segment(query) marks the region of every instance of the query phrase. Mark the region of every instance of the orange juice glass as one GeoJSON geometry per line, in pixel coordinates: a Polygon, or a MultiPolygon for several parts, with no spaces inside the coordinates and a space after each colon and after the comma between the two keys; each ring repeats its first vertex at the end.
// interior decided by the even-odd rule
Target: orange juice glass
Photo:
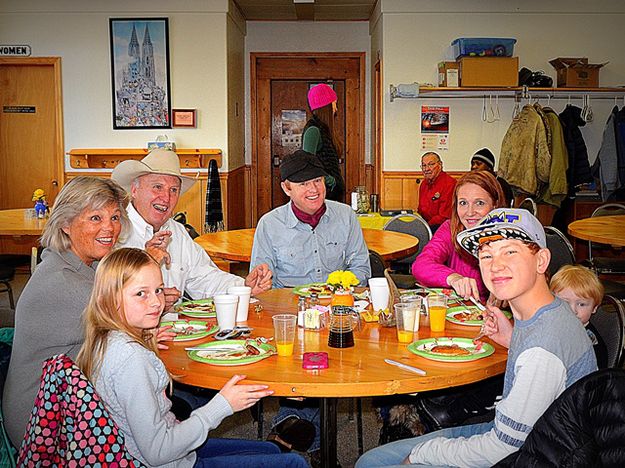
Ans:
{"type": "Polygon", "coordinates": [[[447,307],[447,296],[441,294],[439,295],[431,295],[427,297],[430,322],[430,330],[433,332],[444,332],[446,319],[447,307]]]}
{"type": "Polygon", "coordinates": [[[414,333],[414,328],[415,318],[418,314],[417,309],[417,305],[414,303],[399,303],[394,305],[398,340],[401,343],[409,343],[413,341],[414,333]]]}
{"type": "Polygon", "coordinates": [[[297,316],[292,314],[279,314],[273,316],[274,334],[278,356],[291,356],[293,353],[297,316]]]}

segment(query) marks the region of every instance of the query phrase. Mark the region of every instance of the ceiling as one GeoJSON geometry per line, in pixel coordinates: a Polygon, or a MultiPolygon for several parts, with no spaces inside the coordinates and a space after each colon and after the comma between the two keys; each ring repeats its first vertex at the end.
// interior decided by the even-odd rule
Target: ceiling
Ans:
{"type": "Polygon", "coordinates": [[[246,20],[254,21],[368,21],[377,0],[234,0],[239,7],[246,20]]]}

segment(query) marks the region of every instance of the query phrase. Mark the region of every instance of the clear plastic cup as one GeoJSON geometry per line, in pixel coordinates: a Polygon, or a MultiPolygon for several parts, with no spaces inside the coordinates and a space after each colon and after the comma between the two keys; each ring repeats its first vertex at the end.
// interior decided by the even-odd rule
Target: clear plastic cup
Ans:
{"type": "Polygon", "coordinates": [[[447,296],[440,294],[435,294],[427,297],[430,323],[430,330],[433,332],[444,332],[446,319],[447,307],[447,296]]]}
{"type": "Polygon", "coordinates": [[[297,316],[292,314],[279,314],[273,316],[274,333],[274,337],[278,354],[278,356],[289,356],[293,355],[294,343],[297,321],[297,316]]]}
{"type": "Polygon", "coordinates": [[[418,316],[417,303],[399,303],[394,305],[396,323],[398,340],[401,343],[409,343],[413,341],[414,333],[415,320],[418,316]]]}
{"type": "Polygon", "coordinates": [[[414,332],[418,332],[419,328],[420,317],[423,305],[423,299],[421,296],[411,295],[403,295],[399,297],[402,304],[403,303],[412,304],[415,308],[417,314],[415,318],[414,328],[414,332]]]}

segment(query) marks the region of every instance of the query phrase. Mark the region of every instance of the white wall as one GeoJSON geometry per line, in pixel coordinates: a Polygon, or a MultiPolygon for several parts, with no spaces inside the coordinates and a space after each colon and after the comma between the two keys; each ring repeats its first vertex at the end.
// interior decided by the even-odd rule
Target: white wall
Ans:
{"type": "Polygon", "coordinates": [[[365,127],[365,161],[370,162],[370,83],[369,79],[371,66],[369,30],[367,22],[247,22],[245,75],[246,87],[245,107],[246,125],[246,163],[251,165],[250,90],[250,66],[249,53],[256,52],[366,52],[365,127]]]}
{"type": "Polygon", "coordinates": [[[3,0],[0,12],[0,44],[27,44],[31,46],[33,56],[62,56],[62,73],[65,149],[80,148],[140,148],[160,134],[165,133],[174,139],[179,147],[204,148],[219,148],[224,150],[224,167],[228,168],[227,109],[226,29],[228,5],[227,0],[191,0],[183,2],[152,0],[89,2],[78,0],[51,1],[45,0],[3,0]],[[169,17],[171,104],[173,108],[197,108],[198,123],[197,129],[137,130],[113,130],[112,115],[111,65],[109,49],[109,17],[169,17]]]}
{"type": "MultiPolygon", "coordinates": [[[[625,85],[625,63],[623,26],[625,18],[625,4],[616,0],[580,1],[475,1],[445,0],[438,1],[382,0],[383,31],[384,137],[385,170],[416,170],[421,153],[420,146],[419,114],[421,105],[450,105],[450,150],[442,154],[447,170],[466,170],[474,150],[487,145],[498,156],[502,140],[512,118],[513,99],[499,98],[501,121],[489,124],[481,121],[482,99],[441,99],[389,100],[389,85],[416,81],[422,83],[437,83],[437,62],[452,59],[449,44],[457,37],[511,37],[517,39],[514,55],[519,57],[521,65],[533,70],[542,69],[555,79],[555,71],[547,61],[558,56],[588,57],[591,63],[611,62],[600,72],[600,86],[625,85]]],[[[588,147],[591,163],[596,158],[605,122],[614,100],[591,101],[596,118],[582,130],[588,147]]],[[[551,105],[558,113],[567,105],[566,99],[552,100],[551,105]]],[[[581,99],[571,102],[581,107],[581,99]]]]}

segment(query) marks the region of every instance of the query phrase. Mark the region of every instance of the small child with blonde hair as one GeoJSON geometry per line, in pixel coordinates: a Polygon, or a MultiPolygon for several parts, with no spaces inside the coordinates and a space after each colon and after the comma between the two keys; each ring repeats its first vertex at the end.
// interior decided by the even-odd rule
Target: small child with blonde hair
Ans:
{"type": "Polygon", "coordinates": [[[604,287],[594,272],[587,268],[580,265],[565,265],[556,272],[550,282],[550,288],[554,294],[562,300],[568,303],[572,311],[580,320],[586,328],[587,333],[592,342],[599,369],[607,366],[607,349],[596,330],[590,323],[590,318],[597,310],[603,299],[604,293],[604,287]]]}

